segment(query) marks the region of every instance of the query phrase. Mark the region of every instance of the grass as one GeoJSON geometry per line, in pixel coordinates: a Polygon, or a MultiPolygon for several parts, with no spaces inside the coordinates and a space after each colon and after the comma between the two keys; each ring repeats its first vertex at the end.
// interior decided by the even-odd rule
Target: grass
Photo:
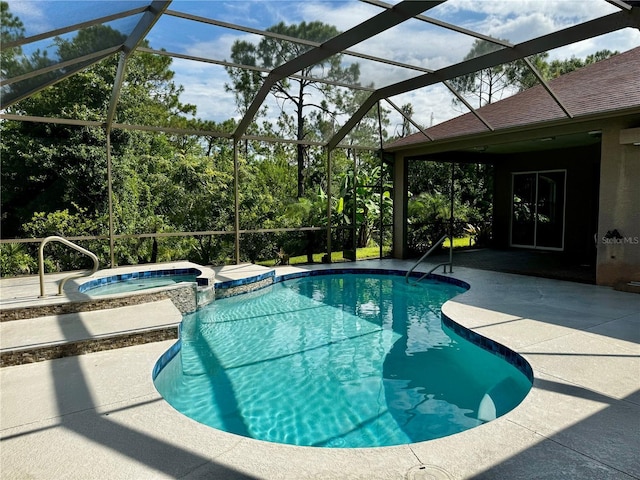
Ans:
{"type": "MultiPolygon", "coordinates": [[[[356,259],[360,260],[376,258],[380,258],[380,251],[378,246],[377,246],[356,249],[356,259]]],[[[454,248],[465,248],[473,245],[472,237],[468,236],[462,237],[454,237],[453,242],[454,248]]],[[[304,264],[308,263],[306,254],[289,258],[289,265],[304,264]]],[[[349,261],[343,257],[343,251],[333,251],[331,257],[331,263],[349,261]]],[[[279,260],[276,259],[262,261],[257,263],[264,266],[271,267],[275,266],[279,260]]],[[[313,255],[313,263],[321,263],[324,253],[318,253],[313,255]]],[[[386,245],[383,249],[383,257],[390,255],[391,248],[386,245]]],[[[449,248],[450,243],[448,237],[442,244],[442,248],[449,248]]]]}
{"type": "MultiPolygon", "coordinates": [[[[467,235],[463,237],[454,237],[453,244],[454,248],[461,248],[468,247],[473,245],[472,237],[467,235]]],[[[449,248],[450,244],[449,237],[442,244],[443,248],[449,248]]]]}
{"type": "MultiPolygon", "coordinates": [[[[375,258],[379,258],[380,254],[380,250],[378,246],[371,247],[359,248],[356,252],[356,259],[359,260],[375,258]]],[[[308,263],[306,254],[289,258],[289,264],[291,265],[308,263]]],[[[331,262],[339,262],[348,261],[343,256],[343,251],[333,251],[331,257],[331,262]]],[[[262,261],[257,263],[261,265],[270,267],[276,265],[277,261],[276,259],[262,261]]],[[[321,263],[324,253],[313,254],[313,259],[314,263],[321,263]]],[[[389,255],[391,248],[386,245],[383,249],[383,256],[389,255]]]]}
{"type": "MultiPolygon", "coordinates": [[[[356,249],[356,259],[360,260],[376,258],[380,258],[380,251],[378,246],[377,246],[356,249]]],[[[472,239],[469,235],[464,237],[455,237],[453,240],[454,248],[465,248],[473,245],[472,239]]],[[[304,264],[308,263],[306,254],[289,258],[289,265],[304,264]]],[[[331,263],[349,261],[343,257],[343,251],[333,251],[331,257],[331,263]]],[[[276,259],[261,261],[256,263],[260,265],[271,267],[275,266],[279,260],[276,259]]],[[[321,263],[324,253],[318,253],[313,255],[313,263],[321,263]]],[[[391,249],[388,245],[383,248],[383,257],[389,256],[391,249]]],[[[448,237],[442,244],[443,248],[449,248],[449,240],[448,237]]]]}

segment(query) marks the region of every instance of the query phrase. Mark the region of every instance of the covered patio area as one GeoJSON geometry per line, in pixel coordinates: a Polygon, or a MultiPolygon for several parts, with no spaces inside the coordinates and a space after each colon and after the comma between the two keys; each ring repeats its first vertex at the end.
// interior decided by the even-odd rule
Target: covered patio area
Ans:
{"type": "MultiPolygon", "coordinates": [[[[582,263],[580,259],[576,259],[562,252],[507,249],[487,248],[473,249],[456,250],[454,254],[454,273],[459,266],[476,269],[554,279],[590,284],[596,284],[596,271],[595,264],[582,263]]],[[[433,263],[443,263],[448,261],[448,254],[441,254],[433,257],[433,263]]]]}

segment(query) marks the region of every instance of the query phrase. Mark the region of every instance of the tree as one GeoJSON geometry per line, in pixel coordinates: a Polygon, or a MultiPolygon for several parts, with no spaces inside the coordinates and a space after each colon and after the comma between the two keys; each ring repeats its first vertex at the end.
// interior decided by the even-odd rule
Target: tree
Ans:
{"type": "MultiPolygon", "coordinates": [[[[603,60],[619,53],[618,51],[605,50],[601,50],[589,55],[583,59],[577,58],[573,56],[567,59],[561,60],[557,59],[550,62],[548,61],[549,53],[545,52],[530,57],[529,60],[541,75],[543,79],[547,81],[601,60],[603,60]]],[[[539,83],[536,77],[524,61],[520,60],[509,65],[509,79],[518,90],[522,91],[534,86],[539,83]]]]}
{"type": "MultiPolygon", "coordinates": [[[[441,235],[449,230],[452,164],[448,163],[428,161],[413,161],[409,163],[408,244],[417,253],[422,252],[441,235]]],[[[493,197],[493,169],[491,165],[475,163],[455,163],[453,169],[455,182],[454,189],[454,235],[462,235],[467,224],[471,224],[478,232],[486,232],[488,223],[492,215],[493,197]]]]}
{"type": "Polygon", "coordinates": [[[619,53],[618,51],[611,51],[606,49],[598,51],[593,54],[586,56],[584,60],[572,56],[571,58],[563,60],[555,60],[550,63],[548,69],[548,77],[545,79],[552,79],[583,67],[608,58],[619,53]]]}
{"type": "MultiPolygon", "coordinates": [[[[462,94],[475,97],[477,109],[492,102],[500,99],[506,91],[523,91],[539,83],[537,78],[524,60],[516,61],[477,71],[451,80],[452,86],[462,94]]],[[[546,81],[550,80],[590,64],[607,58],[618,53],[607,50],[602,50],[587,56],[584,60],[573,56],[569,59],[548,61],[549,53],[545,52],[531,56],[527,59],[546,81]]],[[[470,59],[487,54],[502,48],[497,44],[478,39],[474,43],[464,60],[470,59]]],[[[458,107],[462,102],[455,98],[452,103],[458,107]]]]}
{"type": "Polygon", "coordinates": [[[413,107],[411,103],[403,104],[400,109],[403,114],[402,129],[400,139],[411,134],[413,129],[410,120],[414,114],[413,107]]]}
{"type": "MultiPolygon", "coordinates": [[[[2,220],[3,236],[19,235],[22,224],[29,220],[34,212],[52,212],[70,209],[74,204],[90,212],[105,213],[107,208],[106,158],[106,136],[103,128],[5,121],[0,125],[3,141],[1,146],[2,162],[1,182],[3,215],[2,220]]],[[[135,54],[128,61],[127,78],[122,88],[118,108],[118,121],[158,125],[170,125],[181,120],[184,114],[195,113],[195,107],[183,104],[178,100],[181,89],[174,84],[170,58],[144,54],[135,54]]],[[[89,120],[103,120],[110,101],[117,64],[117,56],[104,60],[9,107],[7,111],[37,116],[58,116],[89,120]]],[[[102,24],[81,30],[71,39],[54,38],[60,61],[90,52],[106,41],[110,44],[123,41],[125,37],[117,31],[102,24]]],[[[166,155],[172,146],[157,141],[157,137],[130,131],[113,131],[111,140],[114,166],[127,156],[135,158],[153,151],[166,155]]],[[[11,18],[7,10],[3,7],[2,18],[11,18]]],[[[13,20],[14,30],[19,32],[19,21],[13,20]]]]}
{"type": "MultiPolygon", "coordinates": [[[[278,125],[282,134],[291,134],[298,140],[304,140],[310,135],[307,111],[311,109],[319,110],[329,115],[337,114],[326,100],[337,93],[336,87],[322,83],[312,78],[320,78],[357,84],[359,77],[359,67],[356,63],[346,68],[342,66],[342,55],[335,55],[300,71],[301,78],[288,78],[277,82],[270,91],[282,107],[278,125]],[[292,104],[294,114],[289,116],[284,109],[285,104],[292,104]],[[325,102],[315,100],[313,92],[320,93],[325,102]]],[[[308,45],[266,37],[257,45],[244,41],[236,41],[232,47],[231,58],[236,63],[251,66],[271,69],[287,62],[299,56],[309,49],[308,45]]],[[[233,91],[240,111],[244,112],[262,83],[263,77],[254,72],[235,67],[226,67],[232,83],[226,88],[233,91]]],[[[280,23],[266,30],[281,35],[320,43],[339,34],[335,27],[319,22],[302,23],[295,25],[280,23]]],[[[306,185],[306,164],[307,148],[300,144],[296,146],[297,182],[297,195],[299,199],[304,196],[306,185]]]]}
{"type": "Polygon", "coordinates": [[[343,224],[352,227],[356,248],[363,248],[368,246],[377,220],[382,215],[387,218],[391,218],[392,203],[389,184],[385,184],[382,194],[379,187],[380,177],[384,173],[379,165],[371,168],[359,168],[354,174],[353,170],[345,173],[340,180],[340,188],[337,212],[343,224]]]}
{"type": "MultiPolygon", "coordinates": [[[[4,45],[8,43],[19,39],[24,38],[25,32],[24,26],[21,20],[10,12],[8,3],[5,1],[0,1],[0,44],[4,45]]],[[[18,47],[3,50],[0,56],[1,63],[0,66],[0,74],[3,79],[10,77],[18,68],[18,57],[22,55],[22,49],[18,47]]]]}
{"type": "MultiPolygon", "coordinates": [[[[512,86],[512,80],[509,74],[509,69],[507,64],[503,64],[488,68],[452,79],[450,83],[458,92],[475,97],[476,103],[475,107],[479,108],[500,98],[506,89],[512,86]]],[[[500,49],[500,45],[480,39],[476,39],[469,53],[464,58],[465,61],[487,54],[500,49]]],[[[463,104],[455,97],[452,103],[457,106],[463,104]]]]}
{"type": "MultiPolygon", "coordinates": [[[[0,78],[4,79],[16,77],[50,65],[54,62],[48,58],[47,51],[42,52],[38,49],[34,51],[28,56],[24,55],[22,48],[18,46],[4,49],[0,54],[0,78]]],[[[10,12],[8,3],[0,0],[0,41],[1,45],[24,38],[25,34],[24,26],[21,20],[10,12]]],[[[55,77],[55,73],[50,72],[38,76],[0,87],[4,103],[8,103],[24,92],[30,91],[39,84],[55,77]]]]}

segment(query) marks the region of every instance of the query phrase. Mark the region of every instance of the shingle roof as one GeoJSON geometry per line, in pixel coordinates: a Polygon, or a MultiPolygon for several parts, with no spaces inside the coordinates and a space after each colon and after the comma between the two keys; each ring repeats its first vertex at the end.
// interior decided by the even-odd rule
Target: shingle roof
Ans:
{"type": "MultiPolygon", "coordinates": [[[[548,82],[551,89],[574,118],[590,115],[606,113],[640,106],[640,47],[639,47],[587,66],[556,78],[548,82]]],[[[513,127],[537,124],[564,119],[566,115],[541,84],[497,102],[484,106],[476,111],[497,131],[513,127]]],[[[470,112],[425,130],[433,140],[437,140],[489,131],[486,126],[470,112]]],[[[395,141],[384,147],[389,149],[430,142],[422,133],[418,132],[395,141]]]]}

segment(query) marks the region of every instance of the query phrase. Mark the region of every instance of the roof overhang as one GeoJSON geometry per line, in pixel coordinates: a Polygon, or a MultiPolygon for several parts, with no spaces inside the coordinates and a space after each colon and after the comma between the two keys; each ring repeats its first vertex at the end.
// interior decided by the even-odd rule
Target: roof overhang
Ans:
{"type": "Polygon", "coordinates": [[[410,159],[423,159],[445,153],[458,152],[465,152],[479,155],[497,154],[565,148],[587,145],[599,140],[597,133],[612,122],[631,128],[640,126],[640,107],[636,106],[628,109],[569,119],[565,118],[549,122],[544,122],[494,131],[489,131],[440,139],[431,141],[425,138],[425,142],[403,146],[384,148],[386,152],[393,153],[398,157],[402,157],[410,159]]]}

